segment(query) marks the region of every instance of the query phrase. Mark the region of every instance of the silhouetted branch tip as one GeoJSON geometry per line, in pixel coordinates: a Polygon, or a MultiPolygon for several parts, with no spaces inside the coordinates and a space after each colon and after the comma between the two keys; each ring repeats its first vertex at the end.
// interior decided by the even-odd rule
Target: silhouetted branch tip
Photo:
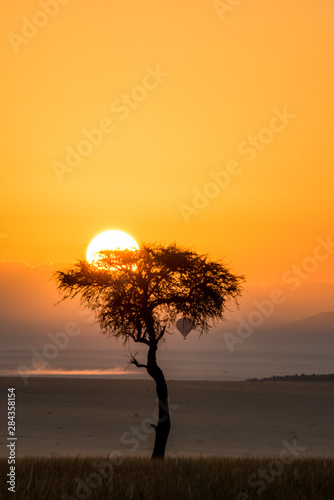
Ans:
{"type": "Polygon", "coordinates": [[[134,364],[136,367],[140,368],[142,367],[147,369],[147,365],[139,363],[135,357],[136,356],[131,355],[130,358],[130,364],[134,364]]]}

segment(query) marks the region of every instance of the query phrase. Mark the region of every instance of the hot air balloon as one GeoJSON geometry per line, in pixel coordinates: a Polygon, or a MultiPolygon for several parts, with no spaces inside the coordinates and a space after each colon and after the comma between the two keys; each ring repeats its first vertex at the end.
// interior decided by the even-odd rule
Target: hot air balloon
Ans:
{"type": "Polygon", "coordinates": [[[177,320],[176,325],[181,334],[183,335],[185,341],[187,336],[193,328],[193,323],[191,319],[184,317],[177,320]]]}

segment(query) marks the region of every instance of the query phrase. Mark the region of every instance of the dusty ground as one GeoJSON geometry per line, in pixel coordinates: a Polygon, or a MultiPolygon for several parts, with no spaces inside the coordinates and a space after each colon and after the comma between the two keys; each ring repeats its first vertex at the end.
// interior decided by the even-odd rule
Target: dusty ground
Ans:
{"type": "MultiPolygon", "coordinates": [[[[213,454],[243,456],[247,455],[278,454],[287,445],[298,446],[297,451],[302,456],[319,455],[334,456],[334,384],[327,383],[277,382],[221,382],[169,381],[172,427],[167,447],[168,454],[213,454]]],[[[7,440],[6,393],[9,386],[16,386],[17,444],[18,456],[33,455],[65,455],[108,454],[112,452],[150,454],[154,440],[153,431],[150,425],[155,415],[156,401],[154,382],[141,380],[123,380],[79,378],[30,378],[26,388],[20,378],[0,378],[1,398],[1,456],[7,456],[7,440]]]]}

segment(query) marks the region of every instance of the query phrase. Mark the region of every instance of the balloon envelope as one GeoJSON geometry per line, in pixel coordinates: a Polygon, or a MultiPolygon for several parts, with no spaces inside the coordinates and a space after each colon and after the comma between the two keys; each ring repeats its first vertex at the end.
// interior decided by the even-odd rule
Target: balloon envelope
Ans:
{"type": "Polygon", "coordinates": [[[177,319],[176,325],[181,334],[182,334],[184,338],[185,340],[187,336],[193,328],[193,323],[191,319],[183,317],[178,320],[177,319]]]}

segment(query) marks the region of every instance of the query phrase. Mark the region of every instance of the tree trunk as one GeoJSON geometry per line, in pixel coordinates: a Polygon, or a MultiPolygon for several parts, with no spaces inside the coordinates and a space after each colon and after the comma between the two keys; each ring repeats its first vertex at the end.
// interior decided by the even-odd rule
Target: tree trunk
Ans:
{"type": "Polygon", "coordinates": [[[164,459],[166,445],[171,425],[170,421],[168,399],[168,394],[167,385],[162,371],[158,366],[156,360],[156,346],[151,346],[148,353],[147,372],[156,382],[156,391],[158,399],[159,411],[159,418],[158,425],[154,426],[156,433],[154,447],[151,459],[164,459]]]}

